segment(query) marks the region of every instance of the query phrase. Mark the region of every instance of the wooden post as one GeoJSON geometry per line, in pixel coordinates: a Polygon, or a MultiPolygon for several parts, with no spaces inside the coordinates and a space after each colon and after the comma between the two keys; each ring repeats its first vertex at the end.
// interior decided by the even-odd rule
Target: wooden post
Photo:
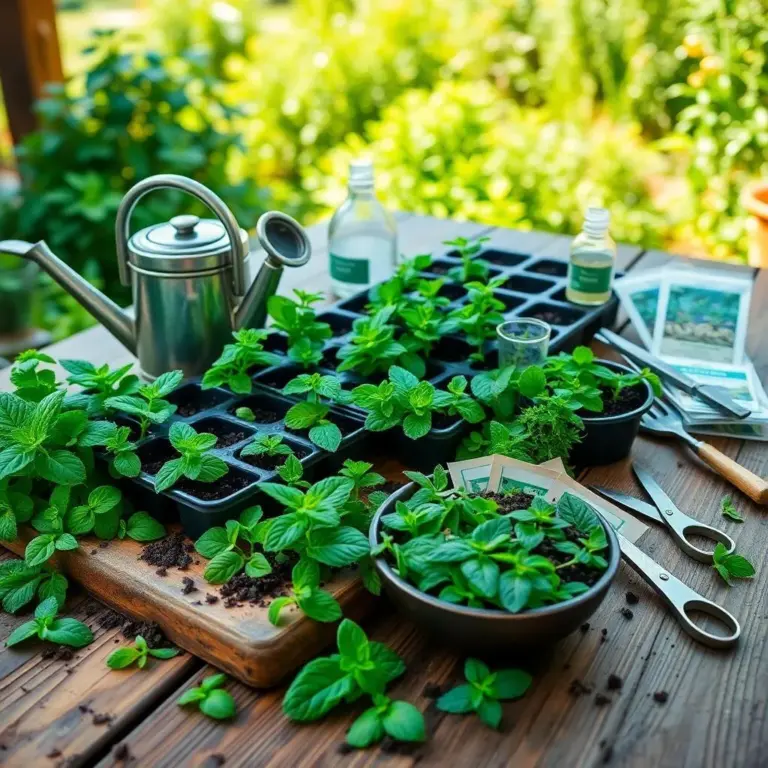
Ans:
{"type": "Polygon", "coordinates": [[[45,83],[63,81],[63,75],[55,15],[55,0],[0,0],[0,79],[11,133],[15,145],[26,134],[34,130],[36,126],[36,117],[33,111],[33,104],[42,94],[45,83]]]}

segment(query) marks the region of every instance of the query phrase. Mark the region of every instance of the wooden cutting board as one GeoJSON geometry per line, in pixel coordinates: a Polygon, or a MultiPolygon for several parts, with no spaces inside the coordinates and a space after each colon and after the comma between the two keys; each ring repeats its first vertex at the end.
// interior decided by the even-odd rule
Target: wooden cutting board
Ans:
{"type": "MultiPolygon", "coordinates": [[[[102,549],[97,538],[87,536],[80,539],[81,547],[71,552],[56,552],[53,564],[74,581],[79,582],[93,595],[116,610],[136,620],[156,622],[173,643],[250,685],[259,688],[273,686],[307,660],[319,654],[335,638],[336,624],[322,624],[309,619],[295,609],[283,610],[279,628],[269,624],[266,608],[248,604],[226,609],[221,598],[216,604],[206,604],[205,593],[218,594],[217,588],[204,580],[203,573],[207,561],[192,553],[193,563],[184,571],[169,567],[166,577],[156,575],[157,568],[138,559],[144,545],[129,539],[111,541],[102,549]],[[197,590],[184,595],[182,591],[184,576],[193,579],[197,590]]],[[[365,590],[353,574],[341,576],[324,585],[339,602],[345,617],[359,620],[373,607],[376,598],[365,590]]],[[[36,533],[27,527],[18,540],[3,545],[18,555],[22,555],[27,541],[36,533]]]]}

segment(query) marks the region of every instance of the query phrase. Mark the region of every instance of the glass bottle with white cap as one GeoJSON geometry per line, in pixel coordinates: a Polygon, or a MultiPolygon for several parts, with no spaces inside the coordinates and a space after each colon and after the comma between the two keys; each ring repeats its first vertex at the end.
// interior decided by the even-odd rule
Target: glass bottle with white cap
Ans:
{"type": "Polygon", "coordinates": [[[571,246],[566,292],[567,301],[582,305],[601,305],[608,301],[611,295],[617,252],[616,245],[609,233],[610,212],[605,208],[591,207],[587,209],[582,232],[575,238],[571,246]]]}
{"type": "Polygon", "coordinates": [[[362,158],[350,162],[348,186],[349,196],[334,214],[329,225],[329,253],[332,290],[337,297],[345,298],[371,285],[385,280],[392,276],[397,262],[397,228],[394,218],[377,199],[375,192],[373,163],[370,158],[362,158]]]}

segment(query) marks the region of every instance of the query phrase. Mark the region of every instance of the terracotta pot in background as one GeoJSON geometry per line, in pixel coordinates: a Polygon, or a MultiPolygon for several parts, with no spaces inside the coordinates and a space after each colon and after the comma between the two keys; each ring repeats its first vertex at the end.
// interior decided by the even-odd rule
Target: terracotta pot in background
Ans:
{"type": "Polygon", "coordinates": [[[741,193],[741,203],[752,217],[749,223],[749,231],[750,241],[748,259],[750,265],[756,267],[768,267],[768,181],[756,181],[746,186],[741,193]]]}

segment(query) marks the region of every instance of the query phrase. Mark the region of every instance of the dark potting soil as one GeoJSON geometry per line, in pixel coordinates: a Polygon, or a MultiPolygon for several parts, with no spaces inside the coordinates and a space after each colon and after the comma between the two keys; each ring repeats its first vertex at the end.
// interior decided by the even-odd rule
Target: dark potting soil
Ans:
{"type": "Polygon", "coordinates": [[[256,481],[252,478],[245,474],[236,473],[231,470],[228,474],[212,483],[204,483],[183,478],[173,487],[204,501],[216,500],[226,498],[256,481]]]}
{"type": "Polygon", "coordinates": [[[569,324],[567,316],[555,309],[548,309],[535,311],[528,316],[532,318],[541,320],[551,325],[567,325],[569,324]]]}
{"type": "Polygon", "coordinates": [[[631,591],[628,591],[625,596],[627,604],[634,605],[639,602],[639,597],[631,591]]]}
{"type": "Polygon", "coordinates": [[[581,409],[577,414],[583,417],[600,419],[606,417],[624,414],[635,410],[643,405],[647,398],[647,391],[644,384],[638,384],[630,387],[626,387],[620,391],[618,397],[614,398],[612,390],[600,386],[603,402],[603,412],[597,413],[581,409]]]}
{"type": "Polygon", "coordinates": [[[217,438],[216,448],[225,448],[245,440],[251,433],[227,422],[221,421],[207,421],[199,426],[198,431],[208,432],[214,434],[217,438]]]}
{"type": "Polygon", "coordinates": [[[266,408],[253,405],[251,400],[244,404],[240,403],[236,406],[230,409],[230,413],[236,416],[236,410],[241,407],[249,407],[253,413],[254,419],[253,423],[262,424],[271,424],[277,422],[282,418],[282,414],[270,408],[266,408]]]}
{"type": "Polygon", "coordinates": [[[121,743],[115,746],[113,751],[113,755],[116,761],[121,762],[127,763],[132,758],[131,753],[129,747],[127,743],[121,743]]]}
{"type": "Polygon", "coordinates": [[[608,678],[606,688],[612,691],[621,690],[623,686],[623,680],[618,675],[611,673],[608,678]]]}
{"type": "Polygon", "coordinates": [[[71,661],[74,657],[74,653],[72,649],[66,646],[59,646],[57,647],[50,647],[45,649],[41,654],[43,659],[48,660],[53,659],[57,661],[71,661]]]}
{"type": "Polygon", "coordinates": [[[488,491],[481,494],[484,498],[492,499],[498,504],[500,514],[504,514],[515,511],[528,509],[534,497],[533,495],[519,491],[512,493],[502,494],[488,491]]]}
{"type": "Polygon", "coordinates": [[[122,629],[123,637],[129,640],[133,640],[140,634],[145,640],[149,648],[167,648],[172,646],[172,644],[163,633],[158,624],[151,622],[129,621],[122,629]]]}
{"type": "Polygon", "coordinates": [[[222,401],[222,394],[215,391],[206,391],[197,389],[188,393],[184,393],[185,399],[180,402],[181,397],[174,399],[173,394],[169,400],[177,405],[176,415],[185,418],[193,416],[203,411],[214,407],[222,401]]]}
{"type": "MultiPolygon", "coordinates": [[[[594,585],[602,576],[604,571],[578,564],[560,568],[557,572],[563,582],[581,582],[590,586],[594,585]]],[[[540,545],[535,548],[530,552],[546,557],[558,566],[570,560],[572,555],[561,552],[555,548],[555,542],[546,538],[540,545]]],[[[563,529],[567,540],[579,544],[579,540],[584,535],[572,527],[563,529]]]]}
{"type": "Polygon", "coordinates": [[[143,560],[150,565],[166,568],[173,567],[186,570],[192,562],[191,552],[194,552],[194,544],[181,533],[175,533],[159,540],[145,545],[139,559],[143,560]]]}
{"type": "Polygon", "coordinates": [[[182,581],[183,585],[182,589],[182,593],[186,595],[198,590],[193,579],[189,577],[183,577],[182,581]]]}
{"type": "MultiPolygon", "coordinates": [[[[268,471],[272,471],[283,465],[288,456],[282,454],[271,456],[266,454],[250,455],[241,455],[237,458],[241,461],[257,468],[268,471]]],[[[309,454],[309,451],[294,444],[292,446],[297,459],[301,460],[309,454]]]]}
{"type": "Polygon", "coordinates": [[[439,698],[442,694],[442,690],[440,685],[432,682],[428,682],[424,687],[422,694],[425,698],[435,699],[439,698]]]}
{"type": "Polygon", "coordinates": [[[100,627],[105,630],[110,630],[121,626],[128,621],[127,617],[113,610],[108,610],[96,619],[97,622],[100,627]]]}
{"type": "Polygon", "coordinates": [[[666,703],[668,701],[669,695],[666,691],[658,691],[653,694],[653,698],[655,702],[662,704],[666,703]]]}
{"type": "Polygon", "coordinates": [[[224,607],[231,608],[247,603],[266,607],[272,598],[284,595],[290,582],[291,576],[291,570],[296,561],[297,557],[290,557],[284,562],[278,562],[275,553],[264,553],[272,568],[272,572],[264,576],[256,578],[249,577],[244,573],[237,574],[219,588],[219,593],[224,599],[224,607]]]}
{"type": "Polygon", "coordinates": [[[633,619],[634,614],[633,613],[629,608],[621,608],[620,612],[625,619],[629,620],[633,619]]]}

